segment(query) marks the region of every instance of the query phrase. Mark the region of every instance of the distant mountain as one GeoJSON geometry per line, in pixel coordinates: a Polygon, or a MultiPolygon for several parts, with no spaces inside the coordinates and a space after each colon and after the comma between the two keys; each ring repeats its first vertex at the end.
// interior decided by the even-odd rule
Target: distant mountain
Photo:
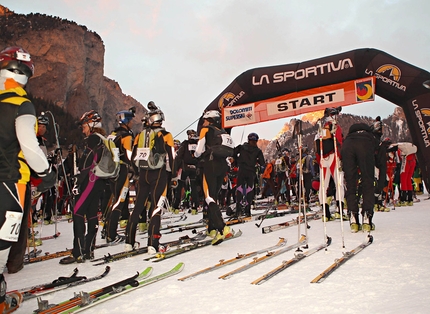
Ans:
{"type": "MultiPolygon", "coordinates": [[[[292,119],[285,124],[283,128],[279,133],[277,139],[271,141],[265,140],[259,140],[259,146],[263,151],[266,159],[269,160],[277,157],[278,153],[276,141],[278,142],[281,149],[285,147],[291,149],[293,154],[298,154],[297,138],[293,138],[293,133],[294,127],[297,123],[297,119],[292,119]]],[[[382,120],[383,124],[383,138],[389,137],[394,142],[412,141],[407,124],[405,116],[401,107],[396,107],[393,114],[382,120]]],[[[303,132],[302,139],[302,145],[309,147],[313,152],[314,148],[314,139],[318,129],[317,121],[322,116],[322,112],[315,112],[303,116],[302,121],[302,128],[303,132]]],[[[345,137],[351,125],[355,123],[365,123],[369,125],[373,124],[373,118],[348,114],[339,114],[337,120],[342,130],[345,137]]]]}
{"type": "MultiPolygon", "coordinates": [[[[105,48],[102,40],[98,34],[89,30],[85,27],[64,19],[37,13],[32,13],[27,15],[17,14],[0,4],[0,47],[15,46],[21,46],[30,52],[35,64],[35,72],[34,77],[30,79],[26,89],[34,97],[51,102],[62,109],[74,119],[78,119],[83,113],[91,109],[96,110],[102,115],[104,127],[109,132],[115,125],[115,112],[136,106],[138,118],[143,117],[145,110],[141,104],[131,96],[123,94],[119,84],[113,80],[104,76],[104,60],[105,48]]],[[[47,108],[36,108],[39,113],[47,108]]],[[[136,124],[140,124],[140,119],[135,119],[136,124]]]]}

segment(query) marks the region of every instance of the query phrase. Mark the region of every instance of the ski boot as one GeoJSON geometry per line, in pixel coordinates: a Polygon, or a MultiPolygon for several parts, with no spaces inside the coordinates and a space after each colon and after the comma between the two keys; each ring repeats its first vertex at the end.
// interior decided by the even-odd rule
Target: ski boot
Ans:
{"type": "Polygon", "coordinates": [[[375,230],[375,226],[372,222],[372,215],[370,215],[366,212],[363,217],[363,223],[362,227],[363,231],[368,232],[375,230]]]}
{"type": "Polygon", "coordinates": [[[216,232],[215,236],[212,241],[212,245],[217,245],[223,242],[224,239],[233,237],[234,235],[234,231],[227,225],[223,227],[222,233],[218,231],[216,232]]]}
{"type": "Polygon", "coordinates": [[[144,232],[148,230],[148,226],[146,222],[140,222],[142,223],[138,223],[138,227],[140,232],[144,232]]]}
{"type": "Polygon", "coordinates": [[[139,249],[140,245],[140,243],[138,242],[136,242],[133,244],[126,243],[124,247],[124,251],[127,252],[128,252],[139,249]]]}
{"type": "Polygon", "coordinates": [[[5,296],[5,301],[1,303],[0,304],[0,312],[3,313],[11,313],[17,310],[22,302],[23,300],[23,296],[20,292],[16,291],[8,292],[5,296]]]}
{"type": "Polygon", "coordinates": [[[361,230],[361,226],[359,222],[359,217],[358,213],[351,213],[350,218],[350,228],[352,233],[356,233],[361,230]]]}
{"type": "Polygon", "coordinates": [[[332,216],[330,212],[329,205],[329,204],[325,203],[322,209],[324,212],[325,210],[325,215],[322,216],[322,221],[325,222],[332,221],[336,218],[332,216]]]}
{"type": "Polygon", "coordinates": [[[161,237],[160,235],[155,235],[150,238],[152,240],[148,241],[148,255],[156,255],[156,257],[162,257],[165,252],[166,252],[166,248],[158,242],[161,237]]]}

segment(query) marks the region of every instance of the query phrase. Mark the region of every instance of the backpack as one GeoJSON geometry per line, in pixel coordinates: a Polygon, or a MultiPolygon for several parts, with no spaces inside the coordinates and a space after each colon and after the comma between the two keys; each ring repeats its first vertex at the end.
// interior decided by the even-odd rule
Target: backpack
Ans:
{"type": "Polygon", "coordinates": [[[111,138],[107,138],[99,133],[93,133],[99,136],[102,141],[101,145],[102,151],[100,160],[96,163],[95,167],[91,170],[97,177],[105,179],[115,179],[118,177],[120,169],[119,150],[111,138]]]}
{"type": "Polygon", "coordinates": [[[223,129],[210,125],[208,127],[213,130],[213,138],[209,139],[207,145],[210,149],[208,150],[211,152],[212,156],[222,158],[226,158],[233,155],[234,148],[234,144],[232,139],[230,135],[223,129]]]}
{"type": "Polygon", "coordinates": [[[165,147],[164,136],[159,136],[158,134],[159,132],[166,133],[165,128],[158,128],[154,129],[146,128],[138,135],[136,150],[136,154],[134,158],[135,164],[138,168],[151,169],[153,170],[163,168],[166,164],[166,158],[167,152],[165,151],[165,147]]]}

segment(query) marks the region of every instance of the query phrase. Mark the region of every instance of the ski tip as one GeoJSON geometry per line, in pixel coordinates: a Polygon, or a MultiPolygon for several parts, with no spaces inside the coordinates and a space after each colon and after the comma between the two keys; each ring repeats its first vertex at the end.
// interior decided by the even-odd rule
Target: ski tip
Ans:
{"type": "Polygon", "coordinates": [[[328,236],[327,235],[327,240],[326,243],[328,247],[331,243],[332,241],[332,238],[328,236]]]}
{"type": "Polygon", "coordinates": [[[180,262],[173,268],[179,271],[182,271],[185,266],[186,265],[182,262],[180,262]]]}

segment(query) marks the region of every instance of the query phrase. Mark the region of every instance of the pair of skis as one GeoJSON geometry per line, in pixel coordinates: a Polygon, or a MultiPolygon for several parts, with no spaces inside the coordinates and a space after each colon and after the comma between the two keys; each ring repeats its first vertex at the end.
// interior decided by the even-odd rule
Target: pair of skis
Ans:
{"type": "MultiPolygon", "coordinates": [[[[156,253],[155,255],[148,257],[144,259],[146,261],[159,262],[187,252],[201,248],[207,246],[212,245],[212,238],[209,238],[209,239],[202,241],[191,242],[191,244],[179,247],[176,249],[162,253],[156,253]]],[[[240,229],[237,233],[236,231],[233,236],[229,238],[224,239],[223,242],[231,240],[239,237],[242,235],[242,231],[240,229]]]]}
{"type": "Polygon", "coordinates": [[[37,285],[12,291],[6,293],[19,292],[22,296],[24,301],[41,296],[46,294],[55,292],[64,289],[77,286],[82,284],[101,279],[108,275],[110,271],[110,267],[108,265],[101,274],[91,277],[77,276],[78,272],[77,268],[74,269],[71,275],[64,277],[59,277],[51,282],[37,285]]]}
{"type": "Polygon", "coordinates": [[[152,277],[151,276],[153,268],[149,267],[142,272],[115,283],[90,292],[81,292],[70,299],[57,304],[48,304],[48,300],[42,300],[38,297],[38,309],[33,312],[35,313],[44,314],[77,313],[132,291],[154,283],[180,273],[184,267],[184,263],[181,262],[168,271],[152,277]]]}
{"type": "MultiPolygon", "coordinates": [[[[105,264],[131,257],[148,253],[148,248],[147,246],[129,251],[125,251],[113,254],[107,254],[100,258],[94,259],[90,262],[93,262],[93,266],[96,266],[105,264]]],[[[181,237],[177,240],[172,241],[161,244],[166,247],[173,247],[182,245],[188,243],[194,243],[198,241],[202,240],[206,238],[206,233],[207,232],[203,231],[198,233],[193,237],[189,237],[188,235],[181,237]]]]}
{"type": "MultiPolygon", "coordinates": [[[[282,237],[276,245],[263,249],[243,254],[238,254],[237,256],[227,260],[221,260],[216,264],[193,273],[192,273],[177,280],[184,281],[189,280],[203,274],[205,274],[223,267],[240,261],[253,256],[255,258],[250,262],[219,277],[219,279],[226,279],[230,278],[234,275],[240,273],[273,257],[278,256],[283,253],[307,244],[306,238],[302,237],[297,243],[286,247],[286,242],[282,237]],[[260,257],[255,257],[254,256],[267,252],[266,254],[260,257]]],[[[300,250],[297,251],[292,259],[284,261],[280,265],[253,281],[252,284],[257,285],[263,284],[284,270],[319,251],[324,249],[331,244],[331,238],[328,236],[326,242],[306,251],[304,253],[300,250]]],[[[370,235],[368,235],[367,240],[349,252],[344,253],[342,257],[338,259],[324,271],[314,279],[310,283],[318,283],[324,280],[339,267],[372,243],[374,238],[370,235]]]]}
{"type": "MultiPolygon", "coordinates": [[[[298,217],[285,222],[275,224],[263,227],[262,229],[262,233],[265,234],[283,229],[293,226],[297,225],[300,221],[300,223],[304,222],[304,217],[300,215],[300,219],[298,217]]],[[[322,214],[319,212],[315,213],[307,213],[306,216],[306,220],[316,220],[321,218],[322,214]]]]}

